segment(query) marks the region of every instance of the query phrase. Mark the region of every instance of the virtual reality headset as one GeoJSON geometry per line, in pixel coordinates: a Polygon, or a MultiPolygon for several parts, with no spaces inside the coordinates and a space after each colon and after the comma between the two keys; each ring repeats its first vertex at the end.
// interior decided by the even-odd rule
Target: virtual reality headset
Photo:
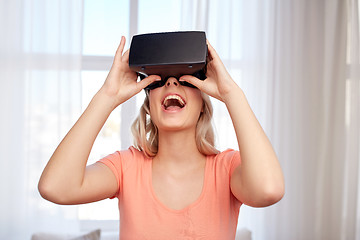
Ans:
{"type": "MultiPolygon", "coordinates": [[[[182,32],[177,32],[155,33],[137,35],[133,36],[130,47],[129,64],[130,69],[138,73],[142,79],[150,75],[158,75],[161,77],[161,81],[154,82],[145,88],[147,91],[164,85],[169,77],[174,77],[178,79],[184,75],[192,75],[202,80],[206,79],[206,72],[207,56],[208,52],[207,48],[205,32],[199,31],[184,31],[182,32]]],[[[192,87],[194,86],[186,82],[180,82],[180,84],[192,87]]]]}

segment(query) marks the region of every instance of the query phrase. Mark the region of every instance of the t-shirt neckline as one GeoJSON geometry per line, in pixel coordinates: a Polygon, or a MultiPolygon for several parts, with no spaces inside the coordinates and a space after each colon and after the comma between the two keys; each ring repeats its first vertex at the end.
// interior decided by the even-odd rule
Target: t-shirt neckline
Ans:
{"type": "Polygon", "coordinates": [[[201,192],[198,198],[193,202],[181,209],[174,209],[167,206],[158,198],[154,190],[152,182],[152,159],[151,157],[151,161],[148,161],[149,181],[148,181],[150,186],[149,187],[151,194],[152,197],[155,203],[162,208],[167,211],[180,214],[186,212],[191,209],[195,207],[200,203],[204,196],[207,188],[207,184],[208,180],[207,181],[208,176],[209,160],[209,155],[206,156],[204,173],[203,186],[201,192]]]}

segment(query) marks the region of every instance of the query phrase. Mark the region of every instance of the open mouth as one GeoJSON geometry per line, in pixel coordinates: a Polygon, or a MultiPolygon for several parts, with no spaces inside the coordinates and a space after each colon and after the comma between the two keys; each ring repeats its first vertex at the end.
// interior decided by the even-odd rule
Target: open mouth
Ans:
{"type": "Polygon", "coordinates": [[[181,97],[179,95],[171,94],[172,95],[167,95],[164,99],[162,103],[163,106],[165,110],[178,110],[184,108],[186,104],[185,100],[181,97]]]}

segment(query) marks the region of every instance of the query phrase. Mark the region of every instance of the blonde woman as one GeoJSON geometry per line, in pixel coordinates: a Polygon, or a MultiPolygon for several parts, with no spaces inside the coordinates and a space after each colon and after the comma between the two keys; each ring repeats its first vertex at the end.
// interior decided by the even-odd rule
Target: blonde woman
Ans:
{"type": "Polygon", "coordinates": [[[132,129],[135,137],[134,147],[113,153],[93,165],[87,166],[88,157],[95,139],[111,112],[150,84],[160,80],[160,76],[152,75],[137,83],[137,74],[128,68],[129,51],[123,53],[126,38],[122,37],[112,67],[104,84],[94,97],[80,118],[59,145],[46,166],[39,182],[39,191],[44,198],[57,204],[76,204],[87,203],[115,197],[119,198],[120,224],[120,239],[235,239],[239,207],[243,204],[255,207],[265,207],[278,202],[284,194],[284,182],[282,172],[275,153],[262,128],[253,113],[242,90],[232,79],[212,46],[208,43],[208,52],[210,59],[207,66],[207,78],[203,81],[188,75],[178,79],[171,77],[166,81],[165,85],[146,91],[146,98],[132,129]],[[226,105],[234,126],[240,151],[228,150],[220,153],[214,146],[214,137],[211,124],[212,108],[208,95],[220,100],[226,105]],[[183,86],[184,81],[197,87],[183,86]]]}

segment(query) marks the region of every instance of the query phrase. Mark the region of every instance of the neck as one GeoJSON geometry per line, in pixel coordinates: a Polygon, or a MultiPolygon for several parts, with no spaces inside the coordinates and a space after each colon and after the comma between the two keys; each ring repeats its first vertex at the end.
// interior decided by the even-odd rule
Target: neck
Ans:
{"type": "Polygon", "coordinates": [[[192,131],[189,135],[189,132],[185,131],[181,131],[179,132],[159,132],[159,139],[158,152],[155,158],[159,161],[170,163],[174,163],[178,165],[181,164],[185,164],[196,163],[195,159],[200,160],[204,158],[204,156],[197,148],[195,137],[195,131],[192,131]]]}

